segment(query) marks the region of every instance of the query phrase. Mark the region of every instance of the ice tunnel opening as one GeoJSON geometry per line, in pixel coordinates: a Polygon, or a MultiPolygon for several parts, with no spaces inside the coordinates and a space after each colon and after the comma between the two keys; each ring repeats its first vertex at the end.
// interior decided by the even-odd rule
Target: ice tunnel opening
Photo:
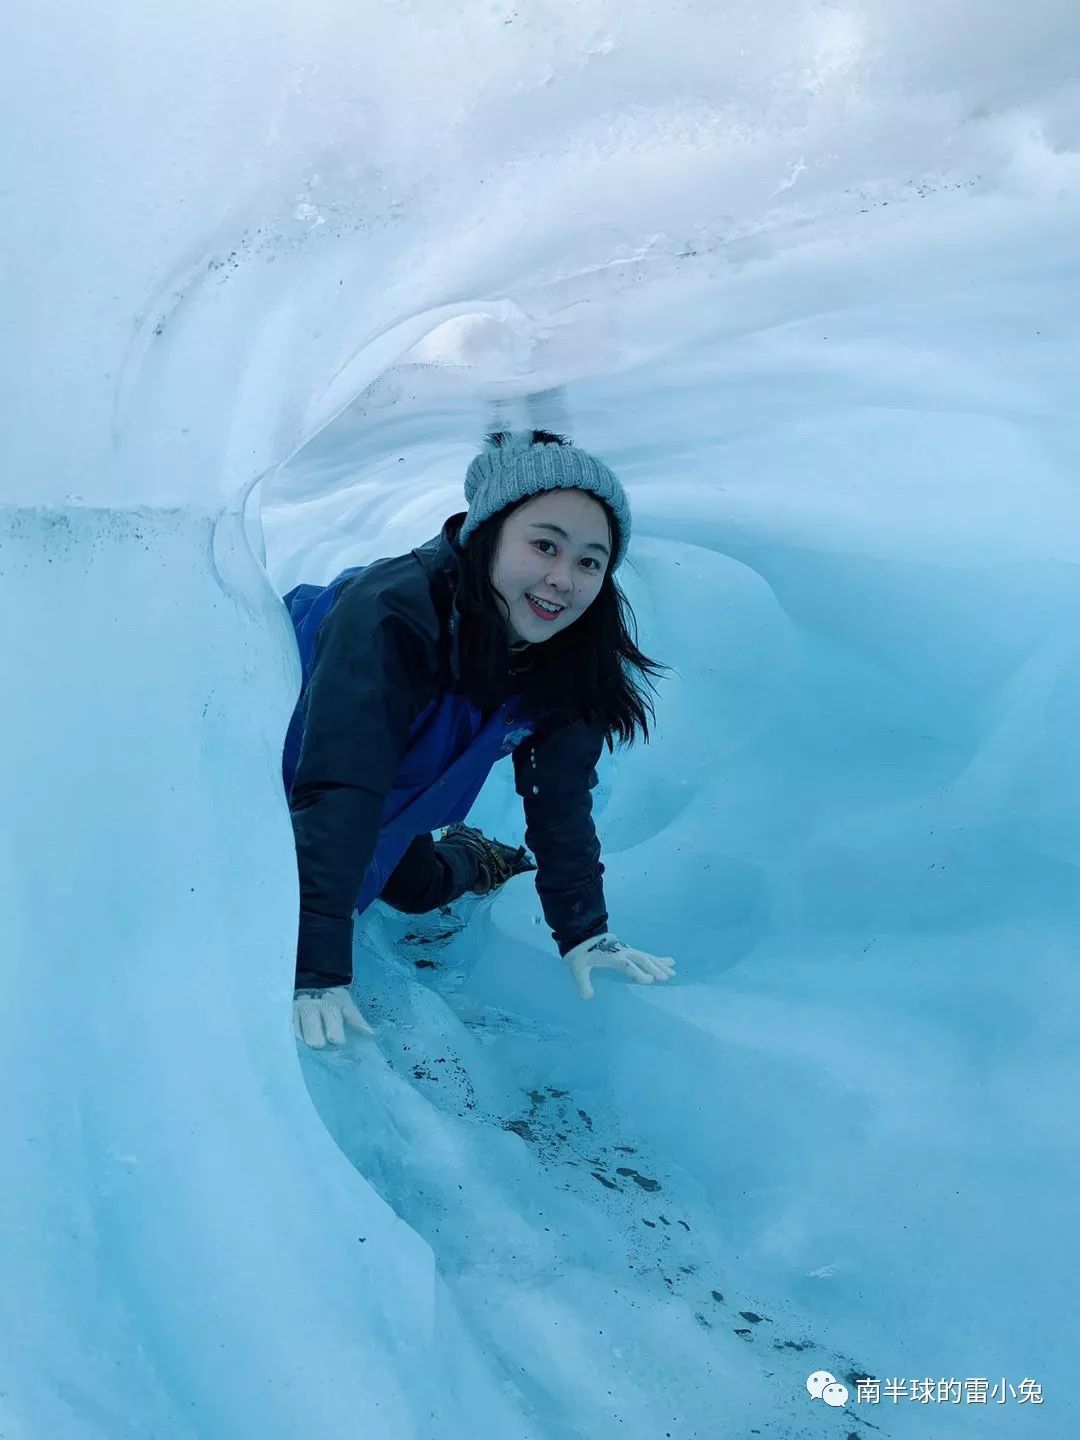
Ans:
{"type": "MultiPolygon", "coordinates": [[[[675,669],[656,746],[609,765],[597,799],[620,923],[651,946],[683,957],[679,985],[647,996],[604,989],[592,1010],[574,1010],[524,885],[442,940],[445,965],[418,967],[393,916],[375,915],[364,933],[379,1047],[301,1060],[302,1092],[286,1012],[296,873],[276,769],[296,679],[291,637],[264,577],[255,513],[262,508],[271,588],[279,594],[292,559],[328,580],[341,562],[409,548],[456,507],[462,465],[476,444],[476,400],[430,404],[423,367],[376,381],[383,397],[418,395],[373,419],[352,409],[305,453],[297,474],[268,477],[233,518],[82,511],[5,536],[69,676],[85,678],[104,621],[115,628],[118,572],[153,625],[122,630],[124,721],[91,767],[35,716],[71,717],[24,636],[16,656],[27,687],[20,751],[57,776],[56,795],[19,801],[12,818],[24,836],[64,835],[72,796],[104,819],[73,859],[81,921],[103,929],[125,916],[121,1013],[65,1033],[87,1079],[61,1148],[105,1156],[82,1215],[42,1264],[43,1292],[67,1274],[108,1274],[118,1302],[105,1333],[108,1353],[130,1354],[145,1414],[184,1434],[175,1396],[199,1394],[222,1433],[243,1433],[265,1343],[288,1350],[294,1323],[320,1338],[388,1409],[387,1433],[409,1433],[413,1409],[455,1394],[471,1414],[498,1393],[543,1436],[581,1421],[603,1434],[611,1393],[630,1397],[650,1425],[671,1424],[671,1396],[700,1416],[715,1414],[714,1376],[736,1373],[748,1413],[782,1413],[808,1353],[834,1369],[881,1368],[898,1353],[916,1370],[1015,1367],[1014,1341],[998,1319],[1009,1302],[1065,1314],[1064,1280],[1010,1217],[1035,1217],[1029,1234],[1067,1230],[1068,1122],[1060,1081],[1070,1048],[1071,937],[1075,932],[1077,662],[1069,628],[1076,568],[1025,526],[958,564],[955,548],[928,561],[907,532],[795,533],[812,508],[801,490],[752,495],[729,484],[717,514],[712,452],[679,479],[688,521],[648,479],[655,457],[629,457],[641,526],[630,586],[639,617],[675,669]],[[220,1194],[248,1194],[253,1173],[266,1177],[290,1222],[289,1259],[268,1206],[225,1218],[220,1194]],[[190,842],[168,859],[114,804],[127,791],[190,842]],[[281,1321],[251,1340],[251,1293],[287,1295],[281,1321]],[[342,488],[357,429],[366,434],[373,474],[342,488]],[[1002,1267],[972,1279],[967,1260],[1008,1236],[1002,1267]],[[211,1291],[197,1283],[224,1250],[238,1266],[211,1291]],[[612,1348],[583,1368],[583,1347],[603,1329],[612,1348]],[[189,588],[159,575],[190,575],[192,554],[213,557],[189,588]],[[64,610],[61,572],[80,595],[78,623],[64,610]],[[177,1029],[208,1040],[195,1063],[177,1029]],[[146,957],[172,959],[146,988],[146,957]],[[371,1282],[361,1304],[349,1253],[371,1282]],[[1002,1165],[999,1137],[1024,1164],[1002,1165]]],[[[29,1066],[32,1037],[56,1021],[25,973],[7,1052],[29,1066]]],[[[111,1383],[92,1356],[79,1364],[73,1413],[88,1414],[111,1383]]],[[[45,943],[60,957],[82,942],[65,898],[46,919],[45,943]]],[[[1048,1319],[1023,1350],[1028,1372],[1063,1362],[1048,1319]]],[[[509,821],[515,799],[499,781],[479,810],[493,829],[509,821]]],[[[309,1400],[300,1394],[276,1414],[281,1434],[302,1433],[309,1400]]],[[[594,426],[611,405],[601,383],[582,406],[594,426]]],[[[350,1421],[330,1386],[318,1401],[329,1423],[350,1421]]],[[[95,1012],[95,978],[76,973],[81,1011],[95,1012]]],[[[28,1360],[27,1384],[46,1391],[51,1380],[28,1360]]]]}
{"type": "MultiPolygon", "coordinates": [[[[448,964],[401,960],[422,927],[373,913],[362,939],[380,966],[364,996],[383,1026],[379,1073],[355,1059],[301,1056],[315,1103],[343,1152],[427,1244],[481,1355],[509,1375],[527,1335],[524,1297],[538,1286],[574,1324],[616,1292],[631,1310],[659,1305],[697,1365],[732,1268],[742,1277],[741,1310],[788,1327],[775,1347],[848,1356],[851,1370],[918,1339],[926,1350],[956,1335],[999,1355],[1002,1338],[962,1286],[963,1255],[1000,1229],[999,1203],[1043,1207],[1052,1226],[1057,1202],[1018,1176],[973,1202],[966,1187],[996,1168],[977,1140],[950,1161],[918,1125],[935,1108],[963,1124],[966,1086],[993,1083],[995,1112],[1015,1137],[1030,1121],[989,1077],[989,1056],[1012,1048],[989,1008],[979,1006],[966,1042],[943,1016],[959,1017],[974,970],[995,997],[1013,994],[1009,955],[1017,944],[1034,946],[1044,985],[1061,995],[1066,937],[1075,923],[1070,805],[1055,806],[1045,783],[1064,757],[1076,658],[1060,623],[1073,588],[1069,563],[1041,565],[1042,527],[1005,529],[1018,497],[1007,470],[1027,443],[1020,428],[971,417],[977,466],[962,458],[962,418],[856,410],[779,429],[770,450],[752,423],[712,436],[682,434],[694,461],[678,479],[679,516],[654,482],[655,456],[626,447],[641,517],[632,599],[675,668],[659,746],[616,762],[602,778],[598,807],[620,912],[645,935],[662,928],[642,891],[650,885],[695,963],[693,977],[643,1006],[608,993],[602,1018],[569,1015],[529,936],[538,918],[517,894],[437,942],[448,964]],[[870,491],[847,476],[882,423],[901,441],[889,479],[910,467],[892,528],[867,524],[870,491]],[[940,447],[961,477],[990,468],[995,512],[975,536],[962,532],[963,501],[946,502],[940,447]],[[936,1279],[908,1240],[881,1269],[881,1235],[936,1233],[936,1279]],[[765,484],[717,486],[708,471],[723,447],[765,484]],[[688,588],[712,609],[708,652],[685,620],[688,588]],[[845,1118],[827,1156],[813,1137],[820,1111],[845,1118]],[[806,466],[820,489],[780,485],[783,466],[806,466]],[[703,1076],[713,1095],[739,1097],[730,1110],[701,1105],[703,1076]],[[681,1214],[638,1209],[658,1195],[676,1196],[681,1214]],[[876,1303],[862,1286],[872,1270],[887,1278],[876,1303]],[[913,494],[925,500],[930,522],[902,509],[913,494]],[[602,1260],[586,1258],[573,1236],[586,1231],[602,1260]],[[929,1289],[941,1314],[931,1325],[919,1300],[929,1289]],[[693,1277],[711,1269],[717,1282],[692,1296],[693,1277]],[[686,873],[709,874],[706,905],[686,873]],[[856,1005],[863,1036],[839,1021],[856,1005]],[[917,461],[939,451],[924,485],[917,461]],[[480,1238],[471,1217],[490,1217],[480,1238]]],[[[270,487],[266,508],[271,573],[327,580],[346,562],[405,551],[459,506],[460,475],[479,435],[474,375],[446,361],[446,350],[490,339],[485,322],[454,318],[434,345],[389,370],[270,487]],[[306,546],[289,533],[291,503],[309,507],[306,546]]],[[[642,383],[631,376],[583,383],[581,405],[599,432],[642,383]]],[[[1008,1278],[983,1283],[981,1307],[989,1316],[1029,1256],[1016,1250],[1008,1278]]],[[[478,813],[505,826],[513,798],[495,783],[478,813]]],[[[1045,1025],[1027,1006],[1015,1012],[1034,1037],[1045,1025]]],[[[729,1327],[741,1338],[761,1334],[758,1320],[729,1327]]],[[[563,1357],[546,1354],[547,1375],[566,1374],[563,1357]]]]}

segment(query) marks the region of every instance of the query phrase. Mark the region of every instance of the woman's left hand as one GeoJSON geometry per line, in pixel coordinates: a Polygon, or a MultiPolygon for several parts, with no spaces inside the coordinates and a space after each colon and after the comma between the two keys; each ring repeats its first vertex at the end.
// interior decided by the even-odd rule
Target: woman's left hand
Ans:
{"type": "Polygon", "coordinates": [[[594,991],[589,972],[594,968],[609,968],[619,971],[637,983],[650,984],[657,980],[666,981],[673,977],[675,970],[675,961],[668,957],[658,957],[627,945],[610,931],[581,943],[562,957],[571,971],[579,996],[584,1000],[592,999],[594,991]]]}

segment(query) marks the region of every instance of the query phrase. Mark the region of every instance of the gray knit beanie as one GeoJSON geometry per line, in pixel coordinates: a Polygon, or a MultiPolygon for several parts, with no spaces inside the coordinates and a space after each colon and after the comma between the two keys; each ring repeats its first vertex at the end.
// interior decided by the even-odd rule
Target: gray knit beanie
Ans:
{"type": "Polygon", "coordinates": [[[547,439],[547,432],[527,431],[494,433],[468,467],[464,488],[469,511],[459,533],[459,543],[464,544],[481,523],[516,501],[556,489],[582,489],[606,503],[613,514],[616,528],[615,549],[609,568],[614,571],[624,558],[632,529],[629,502],[620,481],[604,463],[592,455],[554,437],[547,439]]]}

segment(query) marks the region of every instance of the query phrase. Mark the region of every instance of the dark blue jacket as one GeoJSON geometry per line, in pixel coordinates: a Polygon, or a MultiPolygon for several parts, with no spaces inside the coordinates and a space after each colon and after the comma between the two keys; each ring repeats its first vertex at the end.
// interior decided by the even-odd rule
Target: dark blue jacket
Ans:
{"type": "Polygon", "coordinates": [[[302,691],[286,737],[282,769],[292,812],[300,880],[301,905],[296,984],[305,987],[347,984],[352,976],[352,916],[379,894],[413,837],[465,818],[496,759],[511,753],[525,812],[527,843],[537,863],[536,885],[544,913],[561,953],[607,928],[599,847],[590,811],[603,733],[581,721],[556,723],[523,714],[516,699],[513,673],[507,673],[505,702],[484,714],[457,690],[459,629],[453,599],[459,566],[455,538],[463,516],[453,516],[438,537],[408,554],[345,572],[327,587],[301,585],[284,597],[296,632],[303,671],[302,691]]]}

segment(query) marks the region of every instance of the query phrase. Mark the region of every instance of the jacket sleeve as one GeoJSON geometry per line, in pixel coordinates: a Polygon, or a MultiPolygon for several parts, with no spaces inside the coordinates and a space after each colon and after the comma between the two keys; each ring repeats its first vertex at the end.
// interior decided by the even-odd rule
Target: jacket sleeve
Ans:
{"type": "Polygon", "coordinates": [[[296,981],[297,988],[348,985],[352,976],[352,914],[368,867],[376,850],[384,804],[405,750],[410,724],[437,686],[437,621],[432,610],[430,633],[425,633],[424,618],[404,613],[391,591],[374,592],[371,584],[360,580],[345,585],[321,625],[304,702],[304,736],[290,798],[300,885],[300,911],[296,981]]]}
{"type": "Polygon", "coordinates": [[[537,861],[536,886],[545,918],[562,955],[583,941],[609,928],[602,883],[604,868],[600,858],[600,846],[593,821],[591,791],[597,783],[595,768],[603,745],[603,732],[580,721],[529,738],[514,750],[515,786],[523,801],[526,823],[526,843],[537,861]]]}

